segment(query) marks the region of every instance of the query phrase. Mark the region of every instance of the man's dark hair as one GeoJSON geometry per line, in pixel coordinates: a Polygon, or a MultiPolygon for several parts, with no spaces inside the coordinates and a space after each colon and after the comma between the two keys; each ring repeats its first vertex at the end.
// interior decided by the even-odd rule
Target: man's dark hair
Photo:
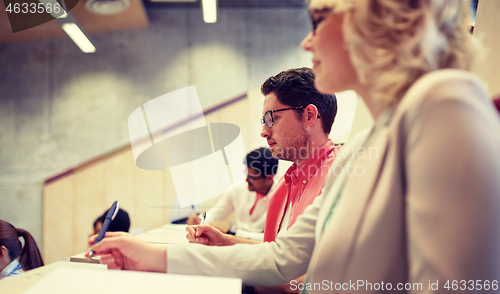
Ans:
{"type": "MultiPolygon", "coordinates": [[[[129,232],[130,224],[130,219],[128,213],[122,209],[120,209],[115,217],[111,222],[109,226],[108,231],[113,232],[129,232]]],[[[106,210],[103,215],[96,219],[94,223],[94,229],[96,226],[98,221],[99,222],[104,223],[104,221],[108,211],[106,210]]]]}
{"type": "Polygon", "coordinates": [[[266,148],[260,148],[252,151],[246,155],[245,162],[248,168],[251,168],[259,172],[262,177],[266,177],[270,175],[275,175],[277,171],[278,165],[278,160],[272,157],[272,153],[270,149],[266,148]]]}
{"type": "MultiPolygon", "coordinates": [[[[325,94],[320,93],[314,86],[314,73],[308,68],[304,68],[291,69],[283,71],[276,75],[269,78],[262,84],[261,89],[262,95],[267,95],[271,93],[275,94],[280,103],[287,105],[291,107],[304,106],[311,104],[315,105],[319,112],[324,133],[329,134],[337,112],[337,103],[335,95],[325,94]]],[[[303,114],[304,109],[294,109],[299,118],[303,114]]]]}

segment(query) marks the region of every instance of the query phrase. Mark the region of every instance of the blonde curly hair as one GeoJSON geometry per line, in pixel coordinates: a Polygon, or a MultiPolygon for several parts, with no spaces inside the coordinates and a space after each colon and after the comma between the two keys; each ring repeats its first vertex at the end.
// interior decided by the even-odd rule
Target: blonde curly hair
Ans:
{"type": "Polygon", "coordinates": [[[398,103],[412,83],[425,74],[434,70],[448,68],[469,69],[472,62],[473,52],[477,46],[475,41],[469,31],[470,26],[469,7],[464,0],[311,0],[309,7],[311,13],[319,11],[327,11],[344,14],[343,32],[346,45],[350,54],[351,61],[356,69],[359,80],[363,84],[372,86],[372,96],[374,100],[386,105],[393,105],[398,103]]]}

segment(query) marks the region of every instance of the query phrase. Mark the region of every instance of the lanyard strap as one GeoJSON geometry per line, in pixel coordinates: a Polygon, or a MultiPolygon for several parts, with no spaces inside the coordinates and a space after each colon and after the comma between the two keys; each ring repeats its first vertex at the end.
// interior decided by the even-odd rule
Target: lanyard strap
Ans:
{"type": "MultiPolygon", "coordinates": [[[[325,229],[328,222],[333,214],[341,195],[342,189],[341,189],[338,194],[327,216],[323,225],[322,232],[323,233],[325,229]]],[[[306,278],[304,282],[304,285],[308,285],[311,275],[309,272],[306,274],[306,278]]],[[[307,290],[305,286],[304,289],[301,293],[302,294],[307,294],[307,290]]]]}
{"type": "Polygon", "coordinates": [[[323,233],[336,207],[338,202],[341,197],[342,189],[341,189],[338,194],[327,216],[323,225],[322,232],[323,233]]]}

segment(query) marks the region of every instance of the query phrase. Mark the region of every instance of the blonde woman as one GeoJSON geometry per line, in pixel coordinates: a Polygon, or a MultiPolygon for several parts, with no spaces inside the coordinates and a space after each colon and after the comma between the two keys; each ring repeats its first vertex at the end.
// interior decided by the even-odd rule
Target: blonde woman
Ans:
{"type": "MultiPolygon", "coordinates": [[[[425,293],[490,291],[497,290],[500,277],[500,182],[496,179],[500,173],[500,122],[484,87],[476,76],[467,71],[471,63],[474,42],[468,30],[466,2],[455,0],[312,0],[310,6],[314,30],[302,41],[304,49],[312,52],[316,86],[321,92],[330,93],[353,89],[361,95],[375,119],[374,127],[343,146],[344,153],[334,163],[322,193],[289,230],[272,243],[211,248],[194,244],[168,246],[166,250],[145,244],[128,235],[112,234],[94,248],[110,268],[131,269],[178,273],[242,277],[244,284],[270,286],[290,282],[290,290],[305,289],[306,293],[356,291],[363,293],[425,293]],[[306,281],[300,284],[293,280],[305,273],[306,281]]],[[[202,225],[189,228],[190,240],[204,231],[202,225]]]]}

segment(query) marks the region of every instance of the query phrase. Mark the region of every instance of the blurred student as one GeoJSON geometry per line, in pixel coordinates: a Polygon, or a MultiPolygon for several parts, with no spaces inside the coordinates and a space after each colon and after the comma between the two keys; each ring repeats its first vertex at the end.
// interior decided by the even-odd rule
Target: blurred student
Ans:
{"type": "MultiPolygon", "coordinates": [[[[274,176],[278,168],[278,160],[273,158],[271,151],[267,148],[258,148],[247,154],[245,158],[245,163],[247,167],[247,176],[246,183],[240,184],[234,189],[224,194],[214,206],[207,211],[205,223],[210,224],[218,228],[216,223],[225,220],[233,211],[235,215],[234,222],[228,233],[242,238],[261,241],[264,237],[264,227],[266,219],[267,201],[267,197],[273,190],[275,185],[274,176]]],[[[200,217],[194,213],[187,220],[187,225],[196,225],[200,224],[200,217]]]]}
{"type": "Polygon", "coordinates": [[[3,220],[0,220],[0,280],[6,277],[17,275],[21,273],[44,265],[40,252],[35,240],[30,233],[22,229],[17,229],[11,224],[3,220]],[[24,241],[24,248],[22,245],[18,237],[23,237],[24,241]]]}
{"type": "MultiPolygon", "coordinates": [[[[228,233],[242,238],[262,241],[264,236],[264,229],[266,217],[267,203],[267,197],[273,190],[275,185],[274,176],[278,168],[278,160],[273,158],[271,150],[267,148],[260,148],[252,151],[246,155],[245,162],[247,169],[247,174],[246,183],[240,184],[234,189],[224,194],[214,206],[207,211],[206,216],[205,223],[214,225],[216,227],[215,223],[225,220],[233,211],[235,214],[234,222],[228,233]]],[[[196,225],[200,224],[200,217],[194,213],[187,220],[187,225],[196,225]]]]}
{"type": "MultiPolygon", "coordinates": [[[[129,216],[127,212],[120,208],[114,220],[111,222],[109,227],[107,231],[114,232],[129,232],[130,224],[130,220],[129,216]]],[[[89,234],[91,235],[98,234],[101,228],[105,218],[108,211],[107,209],[103,214],[94,221],[93,229],[93,234],[89,234]]]]}

